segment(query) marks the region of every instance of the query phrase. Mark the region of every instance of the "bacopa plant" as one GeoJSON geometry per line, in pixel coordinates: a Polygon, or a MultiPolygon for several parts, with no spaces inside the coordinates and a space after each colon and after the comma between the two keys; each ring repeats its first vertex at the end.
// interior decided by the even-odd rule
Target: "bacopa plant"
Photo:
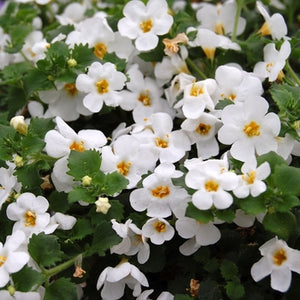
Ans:
{"type": "Polygon", "coordinates": [[[297,74],[300,68],[299,0],[237,0],[213,1],[146,0],[86,1],[15,0],[1,1],[0,12],[0,299],[60,300],[87,299],[187,300],[196,299],[214,300],[227,299],[298,299],[300,292],[300,79],[297,74]]]}

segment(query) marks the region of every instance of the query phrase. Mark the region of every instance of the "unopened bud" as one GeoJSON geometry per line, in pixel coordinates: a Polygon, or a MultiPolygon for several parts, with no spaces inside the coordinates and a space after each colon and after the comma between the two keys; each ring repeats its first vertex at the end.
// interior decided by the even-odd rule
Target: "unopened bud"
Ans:
{"type": "Polygon", "coordinates": [[[24,164],[23,158],[21,156],[17,155],[14,157],[14,163],[18,169],[19,168],[22,167],[24,164]]]}
{"type": "Polygon", "coordinates": [[[75,59],[71,58],[67,61],[68,66],[71,67],[71,68],[76,66],[77,65],[77,61],[75,59]]]}
{"type": "Polygon", "coordinates": [[[82,177],[81,181],[82,179],[82,185],[85,186],[89,186],[91,184],[92,180],[93,179],[89,176],[87,175],[83,177],[82,177]]]}
{"type": "Polygon", "coordinates": [[[96,206],[96,212],[103,213],[103,214],[107,214],[108,210],[110,209],[111,205],[109,202],[109,199],[106,197],[99,197],[97,201],[95,202],[96,206]]]}
{"type": "Polygon", "coordinates": [[[27,124],[25,123],[24,116],[15,116],[10,120],[10,124],[15,130],[24,135],[27,135],[27,124]]]}
{"type": "Polygon", "coordinates": [[[14,287],[10,285],[10,287],[9,285],[7,289],[11,297],[12,296],[13,296],[15,292],[16,291],[14,287]]]}

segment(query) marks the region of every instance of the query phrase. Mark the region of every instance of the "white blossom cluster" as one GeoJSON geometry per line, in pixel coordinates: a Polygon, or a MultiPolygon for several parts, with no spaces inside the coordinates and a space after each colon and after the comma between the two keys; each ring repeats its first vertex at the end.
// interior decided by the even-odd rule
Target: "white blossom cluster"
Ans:
{"type": "MultiPolygon", "coordinates": [[[[72,48],[76,45],[85,44],[94,49],[95,56],[102,58],[107,53],[114,53],[120,58],[126,60],[126,70],[122,73],[110,62],[102,63],[95,61],[89,66],[86,73],[78,74],[75,84],[56,82],[53,90],[40,91],[39,96],[43,104],[31,101],[27,107],[32,117],[54,117],[56,128],[46,133],[45,140],[45,153],[56,160],[51,179],[57,191],[68,193],[81,182],[74,182],[72,176],[68,175],[68,158],[71,150],[80,151],[91,149],[98,151],[102,158],[101,169],[105,174],[117,171],[128,179],[129,203],[133,211],[146,213],[148,219],[140,229],[130,218],[123,223],[111,220],[113,230],[122,238],[121,242],[110,249],[111,253],[128,256],[136,256],[140,264],[147,262],[150,256],[150,244],[161,245],[169,241],[177,234],[186,241],[179,247],[180,254],[187,256],[193,254],[201,247],[217,243],[222,236],[218,226],[222,221],[202,223],[186,216],[186,210],[190,201],[198,210],[227,209],[233,205],[235,197],[241,199],[251,196],[256,197],[266,191],[267,187],[264,181],[272,173],[268,162],[258,165],[256,157],[273,151],[289,162],[291,155],[299,155],[300,144],[288,135],[279,136],[281,125],[278,115],[270,111],[268,102],[263,96],[263,82],[281,80],[284,75],[283,70],[291,49],[284,18],[279,14],[270,15],[265,6],[258,0],[256,13],[262,16],[264,23],[259,32],[263,35],[270,35],[272,39],[263,49],[264,60],[256,63],[250,73],[235,63],[218,66],[212,78],[197,79],[190,71],[186,60],[190,49],[201,47],[206,57],[213,62],[217,48],[241,51],[240,45],[232,39],[236,1],[229,0],[221,4],[201,3],[193,6],[200,26],[188,28],[184,39],[178,42],[165,41],[165,55],[161,62],[153,64],[141,60],[139,54],[155,49],[159,42],[159,37],[168,33],[173,23],[166,0],[149,0],[146,4],[139,0],[132,0],[125,5],[122,19],[117,23],[118,30],[114,31],[108,24],[106,13],[100,12],[91,17],[85,17],[84,12],[91,5],[90,1],[75,2],[67,5],[62,13],[56,13],[56,19],[62,25],[73,24],[75,29],[67,35],[59,35],[49,43],[40,31],[39,20],[35,20],[35,30],[27,36],[22,50],[23,56],[4,53],[1,49],[1,42],[10,38],[0,31],[0,68],[13,61],[29,60],[34,64],[45,57],[45,52],[51,43],[61,39],[72,48]],[[78,120],[80,116],[89,116],[101,112],[104,105],[110,107],[119,107],[132,115],[133,124],[120,123],[118,127],[112,129],[112,134],[109,138],[98,129],[82,129],[77,133],[66,122],[78,120]],[[185,176],[185,186],[195,191],[191,196],[185,188],[174,185],[173,180],[185,176]],[[241,174],[234,171],[230,161],[231,157],[242,162],[241,174]],[[220,110],[217,106],[222,99],[229,99],[233,103],[220,110]],[[196,31],[195,39],[189,41],[187,34],[196,31]],[[276,41],[285,39],[279,50],[276,46],[276,41]],[[178,169],[180,163],[186,170],[186,175],[178,169]],[[195,157],[189,155],[194,149],[195,157]],[[228,150],[222,153],[221,147],[228,150]]],[[[49,204],[47,199],[28,192],[20,194],[21,186],[14,175],[15,164],[8,164],[8,168],[0,168],[0,206],[14,194],[15,201],[8,205],[6,213],[8,219],[14,222],[13,231],[4,245],[0,244],[0,288],[10,281],[10,274],[17,272],[26,264],[33,265],[27,250],[27,244],[31,235],[43,232],[49,235],[57,229],[70,230],[77,220],[73,217],[57,213],[51,215],[48,211],[49,204]]],[[[300,273],[300,252],[289,247],[284,241],[274,238],[259,248],[263,258],[252,267],[251,274],[255,282],[271,274],[271,288],[284,292],[290,287],[291,271],[300,273]]],[[[153,290],[141,290],[149,285],[146,277],[137,267],[124,259],[119,265],[102,270],[97,283],[102,299],[122,299],[125,285],[133,290],[133,296],[140,300],[148,299],[153,290]]],[[[256,216],[245,215],[242,211],[236,211],[235,223],[240,226],[249,227],[253,225],[256,216]]],[[[111,205],[107,198],[99,198],[96,204],[98,212],[107,213],[111,205]]],[[[43,292],[39,291],[31,294],[4,299],[41,299],[43,292]]],[[[246,19],[239,17],[236,35],[242,34],[246,26],[246,19]]],[[[164,291],[157,299],[175,299],[170,293],[164,291]]],[[[175,1],[173,9],[180,9],[185,1],[175,1]]],[[[44,5],[51,1],[35,0],[37,4],[44,5]]],[[[25,121],[19,120],[14,127],[25,121]]],[[[5,292],[0,290],[0,299],[5,292]]],[[[55,12],[55,0],[52,5],[55,12]]]]}

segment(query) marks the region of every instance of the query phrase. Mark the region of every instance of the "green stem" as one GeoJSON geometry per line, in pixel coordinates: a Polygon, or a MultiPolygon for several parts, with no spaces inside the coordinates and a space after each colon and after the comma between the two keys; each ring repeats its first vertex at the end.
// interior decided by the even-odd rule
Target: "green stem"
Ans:
{"type": "Polygon", "coordinates": [[[189,66],[203,79],[206,79],[207,77],[198,67],[190,58],[186,58],[186,61],[189,66]]]}
{"type": "Polygon", "coordinates": [[[244,0],[236,0],[237,6],[236,14],[235,17],[234,26],[232,34],[232,39],[231,37],[232,42],[235,42],[236,40],[237,31],[238,27],[239,18],[241,13],[242,7],[242,1],[244,0]]]}
{"type": "Polygon", "coordinates": [[[296,83],[299,87],[300,85],[300,80],[297,75],[294,71],[290,65],[289,61],[287,61],[286,64],[285,68],[290,75],[296,83]]]}

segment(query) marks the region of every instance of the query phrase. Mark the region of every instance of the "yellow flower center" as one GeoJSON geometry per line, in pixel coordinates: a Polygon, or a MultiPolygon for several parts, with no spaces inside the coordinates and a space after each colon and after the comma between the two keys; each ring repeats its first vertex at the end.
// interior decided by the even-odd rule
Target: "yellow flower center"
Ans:
{"type": "Polygon", "coordinates": [[[206,47],[202,48],[207,58],[211,60],[214,60],[215,53],[216,49],[214,48],[204,48],[206,47]]]}
{"type": "Polygon", "coordinates": [[[64,87],[64,88],[70,96],[74,96],[76,95],[78,91],[76,87],[75,83],[66,83],[64,87]]]}
{"type": "Polygon", "coordinates": [[[151,104],[151,99],[149,94],[149,90],[146,90],[145,93],[141,93],[138,98],[138,102],[139,101],[145,106],[150,106],[151,104]]]}
{"type": "Polygon", "coordinates": [[[200,123],[196,129],[196,132],[201,135],[207,135],[209,132],[211,128],[211,126],[207,124],[201,123],[200,123]]]}
{"type": "Polygon", "coordinates": [[[270,35],[271,33],[270,27],[268,23],[266,21],[259,30],[258,33],[259,34],[263,36],[270,35]]]}
{"type": "Polygon", "coordinates": [[[287,259],[286,251],[282,248],[278,250],[273,254],[273,260],[274,264],[278,265],[276,266],[281,266],[287,259]]]}
{"type": "Polygon", "coordinates": [[[245,134],[249,137],[258,136],[260,135],[260,130],[259,132],[260,127],[256,122],[252,121],[249,124],[245,125],[243,130],[245,134]]]}
{"type": "Polygon", "coordinates": [[[269,62],[266,66],[266,70],[269,72],[271,72],[271,70],[274,64],[273,62],[269,62]]]}
{"type": "Polygon", "coordinates": [[[153,225],[156,231],[160,233],[163,232],[167,231],[166,230],[166,224],[164,222],[158,221],[153,224],[153,225]]]}
{"type": "Polygon", "coordinates": [[[105,79],[103,79],[99,81],[96,84],[97,90],[99,94],[101,94],[108,93],[109,89],[108,90],[109,84],[105,79]]]}
{"type": "Polygon", "coordinates": [[[204,186],[205,186],[205,189],[209,192],[216,192],[218,189],[219,185],[216,181],[212,179],[212,180],[207,181],[204,186]]]}
{"type": "Polygon", "coordinates": [[[0,256],[0,267],[4,264],[7,258],[8,257],[3,256],[0,256]]]}
{"type": "Polygon", "coordinates": [[[254,171],[252,171],[248,174],[244,174],[242,175],[242,179],[244,180],[249,184],[253,184],[255,180],[256,176],[256,172],[254,171]]]}
{"type": "Polygon", "coordinates": [[[139,25],[140,29],[144,32],[142,33],[146,33],[149,32],[152,28],[153,26],[153,22],[151,18],[147,20],[140,23],[139,25]]]}
{"type": "Polygon", "coordinates": [[[236,97],[236,95],[232,93],[230,95],[226,96],[225,95],[223,92],[220,96],[223,100],[225,98],[230,100],[233,101],[234,101],[236,97]]]}
{"type": "Polygon", "coordinates": [[[221,23],[217,23],[214,28],[215,33],[219,34],[220,35],[224,35],[225,29],[224,30],[224,25],[221,23]]]}
{"type": "Polygon", "coordinates": [[[190,96],[197,97],[202,94],[204,93],[203,86],[195,85],[197,84],[193,83],[190,91],[190,96]]]}
{"type": "Polygon", "coordinates": [[[167,148],[168,146],[168,141],[165,140],[158,137],[156,137],[155,140],[156,146],[162,148],[167,148]]]}
{"type": "Polygon", "coordinates": [[[33,212],[29,210],[25,213],[25,225],[26,227],[31,226],[35,226],[36,224],[36,216],[35,212],[33,212]]]}
{"type": "Polygon", "coordinates": [[[78,144],[75,140],[69,147],[70,150],[72,150],[76,151],[81,152],[85,151],[85,147],[83,146],[84,142],[82,141],[79,143],[78,144]]]}
{"type": "Polygon", "coordinates": [[[131,162],[125,163],[127,162],[124,161],[120,162],[117,166],[118,169],[121,174],[125,176],[128,174],[130,167],[132,163],[131,162]]]}
{"type": "Polygon", "coordinates": [[[167,186],[159,186],[157,187],[151,191],[153,196],[159,198],[163,198],[169,195],[170,193],[169,187],[167,186]]]}
{"type": "Polygon", "coordinates": [[[103,43],[97,43],[94,47],[94,53],[98,58],[102,59],[107,52],[107,46],[103,43]]]}

